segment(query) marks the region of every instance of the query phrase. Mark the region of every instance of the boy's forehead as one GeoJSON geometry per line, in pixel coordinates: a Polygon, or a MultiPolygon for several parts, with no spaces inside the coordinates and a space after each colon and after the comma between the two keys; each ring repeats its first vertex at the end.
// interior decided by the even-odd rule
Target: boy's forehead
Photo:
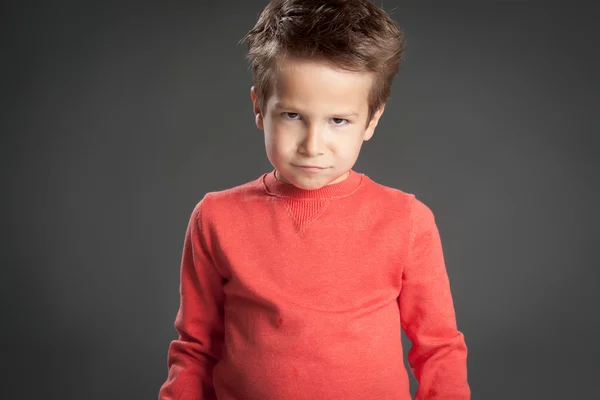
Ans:
{"type": "Polygon", "coordinates": [[[274,72],[272,92],[274,106],[294,106],[318,102],[324,105],[330,103],[348,109],[352,107],[356,113],[367,107],[368,98],[373,80],[372,73],[344,71],[325,62],[316,60],[287,60],[281,63],[281,64],[274,72]]]}

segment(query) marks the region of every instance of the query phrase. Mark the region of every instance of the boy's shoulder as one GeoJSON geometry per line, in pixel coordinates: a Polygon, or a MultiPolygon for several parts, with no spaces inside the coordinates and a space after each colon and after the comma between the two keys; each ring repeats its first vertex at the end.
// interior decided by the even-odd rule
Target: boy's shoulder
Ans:
{"type": "Polygon", "coordinates": [[[264,173],[259,176],[251,180],[241,183],[237,185],[217,190],[214,190],[206,193],[205,197],[209,197],[212,199],[217,199],[221,201],[234,200],[242,198],[246,198],[249,196],[255,196],[261,193],[262,187],[262,181],[264,173]]]}
{"type": "Polygon", "coordinates": [[[363,174],[365,179],[371,188],[371,192],[372,191],[379,195],[388,196],[397,199],[410,200],[415,196],[414,194],[404,190],[397,187],[389,186],[382,183],[370,176],[363,174]]]}
{"type": "Polygon", "coordinates": [[[370,177],[366,177],[372,184],[372,186],[376,188],[379,196],[382,196],[384,202],[388,200],[398,205],[402,204],[405,208],[405,210],[410,212],[412,218],[434,218],[433,211],[421,198],[414,193],[406,191],[402,189],[385,185],[374,180],[370,177]]]}
{"type": "Polygon", "coordinates": [[[418,202],[422,204],[415,194],[399,187],[390,186],[383,184],[369,176],[364,176],[372,189],[370,190],[374,196],[384,203],[390,202],[398,206],[403,206],[402,208],[410,208],[414,207],[414,203],[418,202]]]}
{"type": "Polygon", "coordinates": [[[230,208],[235,205],[236,202],[246,202],[263,194],[262,184],[262,180],[265,174],[263,174],[258,177],[249,181],[227,188],[205,192],[203,196],[197,203],[194,209],[196,212],[200,207],[204,210],[208,208],[215,209],[215,208],[222,209],[230,208]]]}

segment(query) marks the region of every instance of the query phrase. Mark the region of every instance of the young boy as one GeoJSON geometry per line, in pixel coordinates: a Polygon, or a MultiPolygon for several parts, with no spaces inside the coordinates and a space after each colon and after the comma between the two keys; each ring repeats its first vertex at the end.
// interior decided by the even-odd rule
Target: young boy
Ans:
{"type": "Polygon", "coordinates": [[[463,335],[458,329],[440,238],[432,211],[412,194],[379,184],[353,169],[363,142],[370,139],[382,114],[403,50],[403,35],[389,15],[366,0],[329,1],[305,0],[273,0],[262,12],[255,27],[246,35],[254,80],[251,94],[257,127],[264,132],[266,153],[275,170],[234,188],[206,194],[192,211],[185,238],[181,266],[180,306],[174,325],[180,336],[170,344],[168,355],[169,376],[159,391],[160,400],[247,400],[352,399],[406,400],[411,398],[401,342],[401,327],[413,343],[408,355],[411,370],[419,384],[415,399],[470,399],[470,389],[467,380],[467,350],[463,335]]]}

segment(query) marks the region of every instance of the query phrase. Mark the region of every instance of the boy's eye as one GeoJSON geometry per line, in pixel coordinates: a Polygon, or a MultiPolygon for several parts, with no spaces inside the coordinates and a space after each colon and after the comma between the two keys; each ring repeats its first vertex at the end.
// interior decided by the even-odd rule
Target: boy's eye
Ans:
{"type": "Polygon", "coordinates": [[[341,118],[333,118],[332,120],[334,123],[334,125],[345,125],[347,122],[348,124],[348,120],[341,118]]]}
{"type": "Polygon", "coordinates": [[[282,115],[287,118],[290,119],[298,119],[299,115],[298,113],[284,112],[282,115]]]}

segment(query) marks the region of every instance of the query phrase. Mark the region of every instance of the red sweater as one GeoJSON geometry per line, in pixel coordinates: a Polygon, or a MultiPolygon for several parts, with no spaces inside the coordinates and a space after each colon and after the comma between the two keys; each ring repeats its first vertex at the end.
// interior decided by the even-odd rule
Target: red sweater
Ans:
{"type": "Polygon", "coordinates": [[[408,372],[404,366],[401,327],[413,343],[408,356],[410,368],[419,384],[415,399],[470,400],[470,390],[467,380],[467,350],[463,335],[457,328],[454,308],[439,235],[432,211],[412,194],[384,186],[353,170],[345,180],[314,190],[306,190],[278,181],[273,170],[248,183],[226,190],[207,193],[192,211],[184,241],[180,280],[180,307],[174,322],[179,338],[171,342],[168,352],[168,377],[160,389],[159,400],[248,400],[353,399],[410,400],[408,372]]]}

